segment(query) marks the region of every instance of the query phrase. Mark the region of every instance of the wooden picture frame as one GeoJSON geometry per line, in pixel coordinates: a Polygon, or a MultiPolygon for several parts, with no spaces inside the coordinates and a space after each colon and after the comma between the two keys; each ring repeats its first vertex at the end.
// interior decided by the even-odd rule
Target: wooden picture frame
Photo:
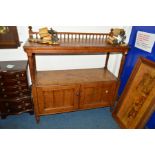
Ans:
{"type": "Polygon", "coordinates": [[[18,34],[17,27],[15,26],[0,26],[0,49],[5,49],[14,48],[18,48],[20,45],[18,34]]]}
{"type": "Polygon", "coordinates": [[[124,90],[116,107],[113,112],[113,116],[116,121],[117,121],[121,128],[135,129],[138,128],[144,128],[146,123],[153,112],[154,112],[155,108],[155,62],[153,62],[145,58],[140,57],[137,62],[135,66],[124,90]]]}

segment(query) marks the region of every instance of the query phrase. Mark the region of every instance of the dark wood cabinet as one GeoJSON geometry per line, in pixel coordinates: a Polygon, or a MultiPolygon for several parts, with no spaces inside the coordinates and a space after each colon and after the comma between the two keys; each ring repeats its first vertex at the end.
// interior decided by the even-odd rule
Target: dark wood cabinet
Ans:
{"type": "Polygon", "coordinates": [[[2,61],[4,62],[0,62],[0,115],[3,119],[4,118],[8,115],[17,114],[24,112],[33,112],[33,107],[31,94],[31,90],[28,84],[27,73],[27,61],[2,61]]]}
{"type": "MultiPolygon", "coordinates": [[[[66,112],[78,110],[95,108],[100,107],[107,107],[105,106],[113,107],[115,102],[120,81],[120,74],[121,74],[125,58],[128,51],[128,46],[123,46],[115,45],[117,46],[109,45],[106,41],[106,39],[109,34],[97,33],[88,33],[66,32],[58,32],[59,44],[55,45],[51,45],[41,44],[33,42],[28,42],[24,45],[24,49],[27,54],[29,63],[30,71],[32,82],[32,90],[36,119],[38,123],[40,116],[50,114],[66,112]],[[48,54],[53,55],[84,55],[101,54],[106,55],[105,67],[96,69],[80,69],[70,70],[48,71],[36,71],[36,61],[35,56],[39,54],[40,55],[48,54]],[[108,69],[108,62],[110,54],[122,54],[122,58],[118,77],[115,77],[108,69]]],[[[31,38],[34,33],[37,37],[38,32],[31,32],[30,36],[31,38]]]]}

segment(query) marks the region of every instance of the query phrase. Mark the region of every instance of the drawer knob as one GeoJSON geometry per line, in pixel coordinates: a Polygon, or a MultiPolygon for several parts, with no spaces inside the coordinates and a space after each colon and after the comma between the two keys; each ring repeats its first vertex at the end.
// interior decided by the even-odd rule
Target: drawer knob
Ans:
{"type": "Polygon", "coordinates": [[[1,83],[1,86],[5,84],[3,83],[1,83]]]}
{"type": "Polygon", "coordinates": [[[23,107],[20,105],[18,105],[19,110],[21,108],[23,107]]]}
{"type": "Polygon", "coordinates": [[[30,104],[31,103],[26,103],[25,106],[29,106],[30,104]]]}
{"type": "Polygon", "coordinates": [[[107,94],[110,92],[107,90],[104,92],[107,94]]]}
{"type": "Polygon", "coordinates": [[[16,83],[20,84],[22,82],[19,81],[16,83]]]}
{"type": "Polygon", "coordinates": [[[19,74],[16,74],[16,77],[19,77],[19,74]]]}
{"type": "Polygon", "coordinates": [[[4,98],[8,97],[6,96],[8,95],[4,95],[4,98]]]}
{"type": "Polygon", "coordinates": [[[5,90],[3,87],[2,91],[4,92],[5,90]]]}

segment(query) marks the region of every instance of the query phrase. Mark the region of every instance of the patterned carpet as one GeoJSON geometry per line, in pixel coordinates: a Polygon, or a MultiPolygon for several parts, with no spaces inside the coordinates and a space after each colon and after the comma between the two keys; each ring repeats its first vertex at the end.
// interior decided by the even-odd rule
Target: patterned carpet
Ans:
{"type": "Polygon", "coordinates": [[[94,109],[81,111],[59,114],[44,116],[41,117],[40,122],[39,124],[36,124],[34,116],[27,113],[19,114],[21,115],[8,116],[7,119],[1,119],[0,122],[0,128],[3,129],[119,129],[119,127],[112,117],[111,113],[109,108],[97,108],[99,109],[94,109]]]}

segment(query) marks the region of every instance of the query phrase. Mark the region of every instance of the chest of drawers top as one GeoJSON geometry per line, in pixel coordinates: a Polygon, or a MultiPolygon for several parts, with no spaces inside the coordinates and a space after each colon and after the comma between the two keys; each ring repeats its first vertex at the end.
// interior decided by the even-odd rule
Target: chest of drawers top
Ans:
{"type": "Polygon", "coordinates": [[[15,94],[15,91],[24,91],[24,92],[28,90],[27,72],[27,61],[4,61],[0,62],[0,94],[2,95],[4,92],[6,96],[7,93],[11,93],[13,95],[14,92],[15,94]]]}
{"type": "Polygon", "coordinates": [[[16,72],[25,71],[27,68],[27,61],[25,60],[21,60],[23,61],[0,61],[0,73],[11,72],[16,72]]]}
{"type": "Polygon", "coordinates": [[[9,84],[13,85],[11,84],[15,84],[16,81],[25,81],[27,68],[27,61],[1,61],[0,64],[0,81],[2,81],[6,83],[10,82],[8,81],[12,82],[9,84]]]}

